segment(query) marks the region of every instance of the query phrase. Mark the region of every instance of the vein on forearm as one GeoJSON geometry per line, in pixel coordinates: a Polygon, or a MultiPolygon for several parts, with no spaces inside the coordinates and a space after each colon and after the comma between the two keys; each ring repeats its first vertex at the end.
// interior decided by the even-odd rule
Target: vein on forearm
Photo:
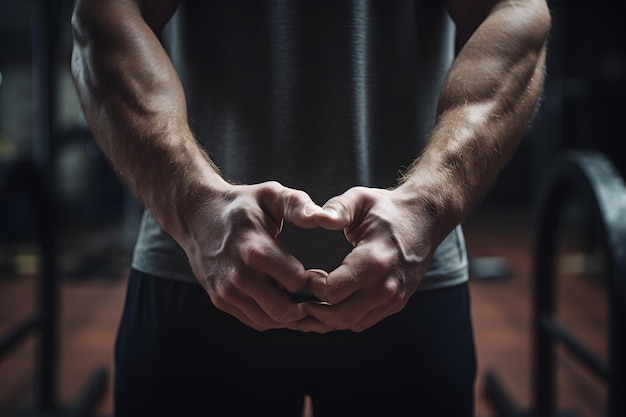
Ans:
{"type": "Polygon", "coordinates": [[[175,222],[176,203],[188,198],[195,186],[218,173],[189,130],[185,98],[180,81],[172,64],[155,34],[142,18],[136,6],[129,2],[120,1],[98,8],[78,8],[73,18],[74,42],[72,70],[81,101],[94,136],[102,148],[118,174],[144,204],[164,223],[175,222]]]}
{"type": "Polygon", "coordinates": [[[535,10],[510,6],[495,9],[473,34],[461,50],[447,77],[440,95],[437,121],[429,142],[421,157],[417,160],[404,177],[404,181],[413,182],[423,189],[427,189],[434,210],[446,211],[446,215],[460,220],[492,184],[503,165],[507,162],[530,123],[537,107],[544,77],[545,45],[548,25],[543,16],[534,16],[535,10]]]}

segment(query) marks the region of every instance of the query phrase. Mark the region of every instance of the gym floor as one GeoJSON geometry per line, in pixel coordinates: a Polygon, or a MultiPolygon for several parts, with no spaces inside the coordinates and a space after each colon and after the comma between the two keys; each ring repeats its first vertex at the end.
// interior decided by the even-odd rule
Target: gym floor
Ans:
{"type": "MultiPolygon", "coordinates": [[[[479,210],[464,223],[470,258],[476,261],[488,261],[487,266],[479,263],[470,283],[478,361],[476,417],[495,417],[495,412],[485,394],[485,374],[494,372],[516,405],[526,411],[531,404],[531,272],[532,220],[528,210],[479,210]],[[491,275],[489,268],[505,267],[491,275]]],[[[59,392],[60,405],[72,403],[94,371],[103,367],[111,373],[113,347],[116,328],[122,309],[127,269],[124,256],[118,253],[99,260],[97,248],[107,247],[119,237],[119,232],[112,228],[107,232],[98,232],[95,236],[78,233],[64,240],[63,269],[76,262],[76,251],[89,252],[92,261],[82,274],[74,267],[74,273],[65,273],[61,282],[59,392]]],[[[606,359],[606,297],[603,287],[597,280],[581,273],[583,263],[580,251],[573,249],[559,257],[559,317],[584,343],[606,359]]],[[[578,417],[600,416],[605,413],[605,388],[602,382],[591,375],[566,353],[557,349],[558,409],[574,411],[578,417]]],[[[35,339],[31,337],[0,362],[0,416],[14,416],[21,410],[32,409],[35,339]]],[[[34,308],[34,281],[32,267],[36,260],[25,251],[19,258],[21,273],[18,277],[1,277],[0,282],[0,339],[13,325],[30,316],[34,308]]],[[[112,398],[110,387],[97,409],[97,417],[112,416],[112,398]]]]}

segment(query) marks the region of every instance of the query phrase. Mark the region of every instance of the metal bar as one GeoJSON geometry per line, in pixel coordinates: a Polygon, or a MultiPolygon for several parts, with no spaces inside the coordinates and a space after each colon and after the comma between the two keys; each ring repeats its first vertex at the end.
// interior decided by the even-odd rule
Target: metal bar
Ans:
{"type": "Polygon", "coordinates": [[[38,328],[41,323],[39,317],[35,316],[25,320],[7,333],[0,341],[0,359],[10,354],[12,349],[13,349],[32,332],[38,328]]]}
{"type": "Polygon", "coordinates": [[[34,117],[36,128],[34,138],[35,160],[41,171],[42,180],[36,183],[38,193],[33,197],[37,200],[33,206],[39,227],[39,242],[41,246],[42,266],[38,284],[38,306],[42,322],[40,342],[38,349],[36,396],[40,411],[50,412],[56,409],[56,392],[57,342],[56,337],[57,315],[56,250],[56,223],[55,210],[56,206],[51,183],[49,179],[54,168],[55,107],[56,91],[55,85],[57,48],[59,39],[60,5],[59,0],[38,0],[33,2],[32,17],[33,67],[35,78],[34,117]]]}
{"type": "Polygon", "coordinates": [[[541,318],[541,325],[562,343],[573,356],[589,368],[592,372],[605,381],[608,381],[610,371],[608,366],[605,362],[589,349],[578,339],[557,319],[553,316],[545,314],[541,318]]]}
{"type": "Polygon", "coordinates": [[[586,365],[598,375],[607,379],[608,385],[607,417],[626,416],[626,360],[623,355],[626,348],[626,238],[626,187],[623,179],[606,157],[594,151],[569,151],[557,160],[542,189],[534,247],[535,271],[534,283],[535,289],[535,305],[533,322],[535,334],[535,360],[534,413],[539,416],[549,416],[554,414],[554,363],[553,352],[554,342],[557,338],[586,365]],[[561,209],[572,190],[576,190],[588,210],[607,258],[607,292],[609,307],[609,364],[602,363],[566,330],[560,323],[553,321],[554,313],[554,281],[556,230],[561,209]]]}
{"type": "Polygon", "coordinates": [[[623,178],[608,160],[599,154],[587,152],[574,154],[570,157],[575,161],[579,170],[587,180],[586,188],[597,219],[604,238],[605,251],[607,258],[607,292],[609,307],[609,333],[608,337],[609,353],[609,365],[607,411],[607,417],[621,417],[626,415],[626,360],[623,355],[626,350],[626,229],[626,186],[623,178]]]}
{"type": "Polygon", "coordinates": [[[54,199],[50,179],[45,168],[32,162],[23,161],[17,163],[9,168],[6,177],[1,185],[0,194],[9,193],[14,190],[20,189],[25,191],[32,211],[33,222],[35,226],[36,240],[41,258],[42,267],[37,277],[36,286],[36,313],[39,336],[36,349],[35,382],[35,398],[39,409],[44,412],[52,412],[55,408],[56,389],[57,345],[56,335],[57,317],[56,246],[56,227],[54,199]]]}
{"type": "Polygon", "coordinates": [[[553,351],[554,340],[551,334],[545,330],[541,323],[542,314],[553,314],[555,307],[555,287],[553,278],[555,269],[554,259],[555,255],[555,243],[559,214],[558,208],[563,199],[563,190],[559,187],[549,189],[549,193],[545,196],[543,204],[539,206],[538,222],[535,228],[533,250],[534,269],[533,290],[533,316],[532,323],[534,348],[533,353],[533,385],[532,392],[534,404],[533,412],[538,416],[545,417],[554,415],[555,409],[554,402],[555,380],[554,370],[555,364],[553,351]]]}
{"type": "Polygon", "coordinates": [[[42,268],[37,279],[37,315],[18,327],[0,343],[0,358],[31,330],[39,330],[39,341],[37,355],[36,376],[37,413],[28,414],[34,417],[66,416],[79,417],[93,415],[93,410],[106,388],[107,374],[105,369],[98,370],[93,376],[76,403],[62,410],[58,406],[56,401],[57,377],[57,341],[58,293],[56,263],[56,240],[57,234],[54,198],[50,181],[42,167],[30,162],[23,162],[11,167],[4,181],[0,182],[0,194],[19,188],[27,192],[30,205],[33,209],[33,219],[36,225],[37,240],[42,260],[42,268]]]}
{"type": "Polygon", "coordinates": [[[49,210],[52,205],[39,205],[38,210],[42,225],[41,247],[42,265],[42,270],[39,275],[38,292],[38,305],[39,313],[42,319],[41,334],[38,355],[38,393],[39,407],[41,411],[51,411],[56,408],[57,349],[57,302],[58,296],[56,262],[56,242],[54,230],[54,220],[49,218],[53,210],[49,210]]]}

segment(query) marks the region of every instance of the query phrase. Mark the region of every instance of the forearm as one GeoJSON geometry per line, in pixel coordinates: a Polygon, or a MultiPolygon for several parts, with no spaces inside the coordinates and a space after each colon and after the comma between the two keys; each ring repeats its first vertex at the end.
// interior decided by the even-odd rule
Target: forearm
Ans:
{"type": "Polygon", "coordinates": [[[549,16],[543,8],[516,6],[512,2],[491,12],[462,48],[447,77],[440,96],[437,121],[429,142],[423,153],[404,176],[402,187],[406,190],[411,190],[426,204],[440,231],[441,238],[462,219],[492,185],[501,169],[510,158],[533,117],[541,93],[545,67],[545,43],[549,25],[549,16]]]}
{"type": "Polygon", "coordinates": [[[181,220],[198,192],[210,186],[219,186],[224,182],[198,144],[188,126],[185,97],[180,81],[172,64],[153,30],[142,17],[138,5],[125,1],[92,2],[84,0],[78,2],[73,18],[74,46],[72,58],[72,71],[81,102],[93,134],[118,174],[146,207],[150,209],[168,231],[175,235],[183,234],[185,227],[181,220]]]}

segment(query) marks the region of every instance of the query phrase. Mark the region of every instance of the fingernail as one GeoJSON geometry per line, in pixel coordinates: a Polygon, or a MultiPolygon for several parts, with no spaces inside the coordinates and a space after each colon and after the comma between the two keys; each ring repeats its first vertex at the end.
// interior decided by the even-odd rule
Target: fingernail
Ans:
{"type": "Polygon", "coordinates": [[[319,269],[310,269],[306,271],[308,272],[306,273],[312,273],[320,277],[324,277],[324,278],[328,276],[328,274],[326,271],[319,269]]]}

